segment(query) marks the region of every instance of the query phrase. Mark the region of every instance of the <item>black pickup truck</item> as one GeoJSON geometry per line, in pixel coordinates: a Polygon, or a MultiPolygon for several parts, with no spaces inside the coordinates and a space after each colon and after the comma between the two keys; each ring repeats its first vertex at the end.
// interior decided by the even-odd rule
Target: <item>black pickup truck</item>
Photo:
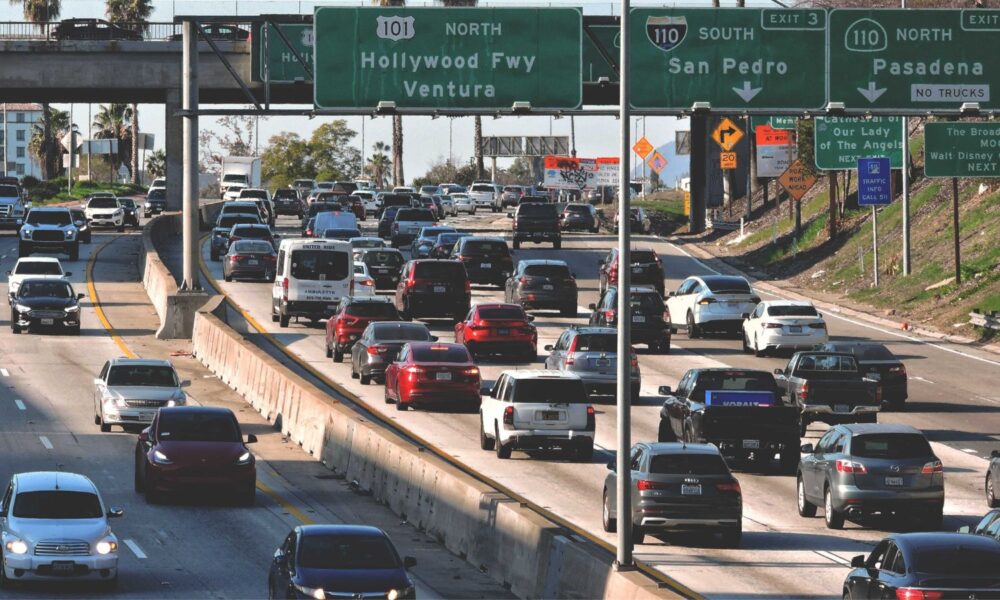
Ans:
{"type": "Polygon", "coordinates": [[[785,403],[773,376],[767,371],[722,369],[692,369],[686,372],[673,392],[669,386],[660,386],[659,394],[667,397],[660,414],[658,441],[665,442],[681,440],[691,443],[714,443],[727,459],[739,462],[751,462],[765,469],[776,455],[780,455],[780,467],[783,472],[794,473],[800,459],[799,407],[785,403]]]}
{"type": "Polygon", "coordinates": [[[845,423],[876,423],[881,404],[882,389],[879,378],[866,375],[860,368],[855,357],[848,353],[820,352],[796,352],[784,369],[774,369],[776,383],[802,411],[800,432],[803,436],[810,422],[823,422],[831,425],[845,423]]]}
{"type": "Polygon", "coordinates": [[[519,249],[522,241],[528,241],[536,243],[551,242],[554,249],[561,249],[560,215],[555,204],[528,202],[521,201],[513,215],[513,249],[519,249]]]}

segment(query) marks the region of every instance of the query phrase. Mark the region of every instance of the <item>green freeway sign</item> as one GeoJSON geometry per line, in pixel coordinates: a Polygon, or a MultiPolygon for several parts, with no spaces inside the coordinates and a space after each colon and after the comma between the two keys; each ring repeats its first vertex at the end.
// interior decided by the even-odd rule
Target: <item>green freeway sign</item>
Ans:
{"type": "Polygon", "coordinates": [[[319,108],[364,108],[377,106],[380,101],[391,101],[401,108],[511,108],[514,102],[530,102],[532,108],[578,108],[582,103],[582,14],[577,8],[361,8],[317,7],[315,11],[315,67],[314,104],[319,108]]]}
{"type": "Polygon", "coordinates": [[[721,9],[637,8],[630,11],[630,83],[631,105],[635,108],[687,109],[697,102],[709,102],[713,111],[756,109],[818,109],[826,103],[824,72],[827,13],[821,9],[721,9]]]}
{"type": "Polygon", "coordinates": [[[815,164],[819,170],[836,170],[855,169],[859,158],[882,156],[889,156],[892,169],[902,168],[902,138],[903,132],[902,117],[873,117],[869,119],[858,117],[816,117],[815,122],[815,142],[814,146],[815,164]]]}
{"type": "Polygon", "coordinates": [[[1000,81],[1000,57],[996,42],[1000,26],[1000,10],[873,10],[837,9],[830,12],[829,88],[831,102],[842,102],[849,108],[911,109],[958,108],[965,102],[977,102],[983,109],[1000,107],[1000,89],[991,90],[992,84],[1000,81]]]}
{"type": "Polygon", "coordinates": [[[751,128],[755,130],[758,125],[767,124],[773,129],[794,130],[797,128],[797,118],[793,116],[772,116],[768,117],[762,116],[751,116],[751,128]]]}
{"type": "Polygon", "coordinates": [[[1000,124],[991,122],[938,122],[925,124],[925,174],[929,177],[1000,177],[1000,124]]]}
{"type": "Polygon", "coordinates": [[[613,25],[590,25],[589,29],[613,61],[613,63],[609,63],[602,55],[594,41],[585,33],[583,37],[583,56],[582,71],[584,81],[594,83],[601,77],[605,77],[611,82],[617,82],[619,78],[615,70],[619,62],[620,44],[620,27],[613,25]]]}
{"type": "Polygon", "coordinates": [[[292,83],[296,81],[313,81],[307,72],[279,35],[274,31],[274,27],[280,27],[281,31],[299,54],[312,68],[313,60],[313,25],[309,23],[296,23],[268,24],[270,28],[267,35],[267,52],[264,47],[264,23],[254,24],[251,42],[252,81],[264,81],[265,62],[271,83],[292,83]]]}

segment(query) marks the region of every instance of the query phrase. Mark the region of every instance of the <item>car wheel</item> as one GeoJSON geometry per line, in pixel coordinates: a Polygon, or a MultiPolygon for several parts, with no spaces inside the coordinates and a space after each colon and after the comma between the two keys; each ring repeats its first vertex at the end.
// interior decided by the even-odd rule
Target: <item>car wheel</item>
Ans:
{"type": "Polygon", "coordinates": [[[553,248],[557,250],[561,249],[561,240],[559,240],[557,239],[553,244],[553,248]]]}
{"type": "Polygon", "coordinates": [[[668,420],[661,419],[659,423],[657,441],[660,442],[676,442],[677,440],[672,428],[668,420]]]}
{"type": "Polygon", "coordinates": [[[333,362],[338,363],[344,362],[343,361],[344,356],[342,351],[334,349],[332,354],[333,362]]]}
{"type": "Polygon", "coordinates": [[[141,463],[141,453],[137,452],[136,454],[134,468],[134,491],[141,494],[144,490],[144,481],[140,465],[141,463]]]}
{"type": "Polygon", "coordinates": [[[359,375],[360,384],[364,385],[369,385],[372,380],[372,375],[361,372],[359,375]]]}
{"type": "Polygon", "coordinates": [[[609,495],[606,489],[603,494],[602,511],[602,526],[604,531],[610,533],[615,533],[617,529],[617,519],[611,517],[610,500],[609,495]]]}
{"type": "Polygon", "coordinates": [[[232,282],[233,279],[231,274],[224,274],[224,280],[227,282],[232,282]]]}
{"type": "Polygon", "coordinates": [[[985,486],[986,499],[987,503],[990,508],[997,508],[1000,504],[997,499],[994,481],[992,475],[993,474],[987,474],[985,486]]]}
{"type": "Polygon", "coordinates": [[[824,496],[825,522],[828,529],[838,530],[843,528],[844,524],[844,517],[843,513],[836,511],[833,507],[832,496],[832,492],[829,486],[827,485],[824,496]]]}
{"type": "Polygon", "coordinates": [[[502,443],[502,439],[499,434],[498,426],[495,425],[495,448],[496,454],[499,459],[509,459],[511,455],[512,451],[511,445],[502,443]]]}
{"type": "Polygon", "coordinates": [[[325,354],[326,358],[332,358],[333,354],[333,352],[331,347],[328,342],[325,345],[325,354]]]}
{"type": "Polygon", "coordinates": [[[485,423],[484,425],[482,414],[480,414],[480,445],[482,450],[490,451],[494,449],[495,444],[495,440],[486,435],[485,430],[485,423]]]}
{"type": "Polygon", "coordinates": [[[797,502],[798,514],[802,517],[810,518],[815,517],[817,510],[817,506],[808,501],[805,494],[804,483],[801,474],[797,478],[797,502]]]}
{"type": "Polygon", "coordinates": [[[279,326],[282,328],[287,328],[289,324],[290,318],[288,315],[282,314],[279,313],[279,326]]]}
{"type": "Polygon", "coordinates": [[[687,332],[689,339],[696,339],[701,336],[700,328],[695,324],[693,314],[689,312],[686,320],[687,332]]]}
{"type": "Polygon", "coordinates": [[[76,245],[72,246],[69,252],[69,260],[74,262],[79,260],[79,244],[74,244],[76,245]]]}
{"type": "Polygon", "coordinates": [[[118,233],[122,233],[125,231],[125,227],[123,222],[121,225],[117,226],[116,230],[118,233]]]}
{"type": "Polygon", "coordinates": [[[644,543],[645,534],[645,530],[642,526],[638,525],[632,525],[632,541],[634,545],[639,545],[644,543]]]}
{"type": "Polygon", "coordinates": [[[779,469],[782,474],[794,475],[797,471],[801,455],[798,445],[797,439],[794,443],[785,446],[785,449],[780,452],[779,469]]]}
{"type": "Polygon", "coordinates": [[[219,259],[219,254],[214,251],[210,251],[210,260],[213,261],[218,261],[219,259]]]}
{"type": "Polygon", "coordinates": [[[17,335],[21,333],[21,328],[15,324],[13,323],[12,322],[11,328],[12,334],[13,334],[17,335]]]}
{"type": "Polygon", "coordinates": [[[748,354],[752,351],[748,342],[745,330],[742,337],[742,349],[745,354],[748,354]]]}
{"type": "Polygon", "coordinates": [[[804,437],[806,434],[809,422],[805,418],[800,416],[799,430],[800,437],[804,437]]]}
{"type": "Polygon", "coordinates": [[[407,411],[409,407],[409,403],[403,403],[401,397],[397,389],[396,397],[397,395],[396,406],[397,411],[407,411]]]}
{"type": "Polygon", "coordinates": [[[144,495],[148,504],[159,504],[162,500],[162,493],[155,488],[151,483],[149,476],[146,473],[143,485],[145,491],[144,495]]]}
{"type": "Polygon", "coordinates": [[[515,250],[520,248],[520,241],[515,238],[512,243],[513,247],[515,250]]]}
{"type": "Polygon", "coordinates": [[[248,507],[252,507],[255,505],[256,497],[256,481],[251,481],[248,486],[248,489],[240,492],[237,501],[240,506],[248,507]]]}
{"type": "Polygon", "coordinates": [[[0,589],[11,589],[15,586],[16,582],[6,577],[6,572],[5,563],[0,556],[0,589]]]}
{"type": "Polygon", "coordinates": [[[767,348],[759,348],[759,341],[755,335],[753,347],[754,355],[757,357],[765,357],[767,353],[767,348]]]}
{"type": "Polygon", "coordinates": [[[575,449],[573,453],[576,461],[581,462],[588,463],[592,461],[593,457],[594,444],[593,440],[587,440],[575,449]]]}
{"type": "Polygon", "coordinates": [[[354,379],[358,379],[359,377],[358,371],[355,368],[354,360],[352,356],[351,365],[351,378],[354,379]]]}
{"type": "Polygon", "coordinates": [[[722,546],[729,548],[737,548],[741,545],[742,535],[742,527],[740,523],[734,527],[729,528],[723,531],[721,536],[722,538],[722,546]]]}
{"type": "Polygon", "coordinates": [[[105,422],[103,418],[103,414],[98,414],[99,426],[101,433],[107,433],[111,431],[111,425],[105,422]]]}
{"type": "Polygon", "coordinates": [[[564,307],[560,310],[560,316],[566,318],[575,318],[577,315],[577,308],[574,303],[572,306],[568,305],[564,307]]]}

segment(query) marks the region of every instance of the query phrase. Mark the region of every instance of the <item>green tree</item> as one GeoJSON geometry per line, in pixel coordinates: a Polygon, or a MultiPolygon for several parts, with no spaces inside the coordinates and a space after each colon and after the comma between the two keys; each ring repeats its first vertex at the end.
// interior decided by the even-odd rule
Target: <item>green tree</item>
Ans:
{"type": "Polygon", "coordinates": [[[150,177],[153,178],[161,177],[165,176],[165,166],[166,160],[165,151],[161,149],[151,153],[145,162],[145,168],[150,177]]]}
{"type": "MultiPolygon", "coordinates": [[[[113,23],[130,24],[132,28],[144,32],[148,31],[149,25],[148,20],[152,12],[152,0],[106,0],[106,13],[109,21],[113,23]]],[[[139,184],[139,172],[138,143],[132,143],[130,149],[130,161],[133,184],[139,184]]],[[[131,121],[131,140],[139,140],[138,109],[137,103],[132,103],[130,107],[132,116],[131,121]]]]}
{"type": "Polygon", "coordinates": [[[29,139],[28,150],[43,166],[44,173],[43,177],[47,179],[56,176],[61,168],[62,152],[55,153],[49,152],[46,140],[52,140],[51,144],[57,144],[56,140],[69,130],[69,112],[43,107],[42,119],[32,125],[29,139]]]}
{"type": "Polygon", "coordinates": [[[387,187],[388,176],[391,170],[392,163],[387,153],[391,147],[383,142],[377,142],[372,147],[373,153],[368,159],[368,163],[366,167],[367,174],[373,181],[376,187],[381,189],[387,187]]]}
{"type": "MultiPolygon", "coordinates": [[[[61,0],[9,0],[12,5],[21,5],[24,18],[27,21],[39,24],[39,28],[44,28],[45,23],[58,20],[61,10],[61,0]]],[[[43,123],[44,127],[40,153],[40,160],[43,172],[43,178],[47,179],[55,175],[56,161],[60,154],[58,144],[54,141],[52,131],[49,126],[50,120],[48,116],[51,112],[49,103],[43,101],[43,123]]]]}
{"type": "Polygon", "coordinates": [[[112,156],[112,166],[115,171],[130,158],[132,142],[132,133],[131,129],[132,113],[130,105],[122,103],[112,103],[106,105],[102,105],[95,116],[92,124],[95,139],[111,139],[118,140],[118,153],[112,156]]]}
{"type": "MultiPolygon", "coordinates": [[[[261,155],[261,162],[262,178],[266,181],[271,182],[281,179],[312,178],[316,176],[316,170],[313,166],[309,143],[294,132],[282,132],[271,137],[261,155]]],[[[276,187],[273,183],[269,183],[270,187],[276,187]]]]}
{"type": "Polygon", "coordinates": [[[308,144],[311,162],[316,173],[316,178],[339,180],[352,178],[359,172],[361,160],[360,151],[350,143],[358,133],[348,127],[346,121],[342,119],[338,119],[321,125],[312,133],[308,144]]]}

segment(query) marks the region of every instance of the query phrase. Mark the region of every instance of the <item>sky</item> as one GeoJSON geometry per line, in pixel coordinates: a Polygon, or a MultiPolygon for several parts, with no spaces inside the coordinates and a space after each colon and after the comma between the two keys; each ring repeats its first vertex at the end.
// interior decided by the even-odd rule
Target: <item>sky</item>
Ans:
{"type": "MultiPolygon", "coordinates": [[[[474,123],[472,118],[455,118],[405,117],[404,122],[404,171],[407,181],[423,175],[430,166],[449,156],[449,149],[456,162],[466,162],[473,154],[474,123]]],[[[212,0],[154,0],[153,22],[169,22],[176,15],[203,15],[308,14],[317,5],[360,5],[369,3],[356,1],[318,2],[291,0],[212,0]]],[[[370,156],[372,144],[378,141],[391,143],[391,118],[332,117],[271,117],[259,121],[261,150],[269,137],[284,131],[294,131],[306,138],[320,124],[339,118],[345,118],[350,127],[359,133],[356,143],[360,146],[360,134],[364,120],[364,154],[370,156]]],[[[575,118],[577,155],[581,157],[616,156],[619,148],[619,127],[617,118],[592,116],[575,118]]],[[[570,135],[570,118],[557,119],[546,117],[483,118],[483,135],[570,135]]],[[[688,128],[687,120],[670,117],[633,118],[630,145],[642,132],[657,147],[674,139],[674,131],[688,128]]],[[[544,3],[482,0],[481,5],[498,6],[581,6],[585,15],[603,15],[618,14],[618,3],[583,0],[552,0],[544,3]]],[[[164,148],[164,109],[162,105],[139,105],[140,131],[154,134],[156,147],[164,148]]],[[[61,18],[104,16],[104,2],[100,0],[62,0],[61,18]]],[[[96,112],[97,105],[73,104],[73,121],[87,132],[88,111],[96,112]]],[[[23,21],[20,7],[0,0],[0,21],[23,21]]],[[[686,2],[632,2],[633,6],[649,5],[710,6],[709,0],[686,2]]],[[[202,117],[201,128],[214,128],[214,119],[202,117]]],[[[417,0],[407,3],[416,6],[432,4],[426,1],[417,0]]],[[[500,167],[508,165],[512,159],[497,159],[500,167]]],[[[278,108],[309,108],[305,106],[274,106],[278,108]]],[[[57,105],[57,109],[70,110],[70,105],[57,105]]],[[[735,0],[722,4],[735,6],[735,0]]]]}

